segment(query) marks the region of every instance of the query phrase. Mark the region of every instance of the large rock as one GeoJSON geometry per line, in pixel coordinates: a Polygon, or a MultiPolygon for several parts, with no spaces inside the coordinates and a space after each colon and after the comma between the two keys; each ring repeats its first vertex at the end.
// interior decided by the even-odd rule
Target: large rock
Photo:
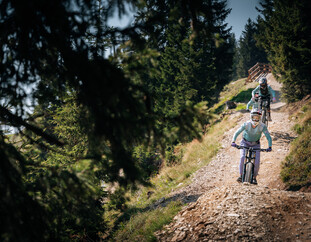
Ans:
{"type": "Polygon", "coordinates": [[[236,103],[232,101],[226,101],[227,110],[228,109],[233,109],[237,107],[236,103]]]}

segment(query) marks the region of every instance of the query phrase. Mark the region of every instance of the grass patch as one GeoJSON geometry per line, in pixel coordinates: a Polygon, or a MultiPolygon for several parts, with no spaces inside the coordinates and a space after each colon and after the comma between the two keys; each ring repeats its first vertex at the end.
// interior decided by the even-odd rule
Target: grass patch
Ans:
{"type": "Polygon", "coordinates": [[[246,104],[238,103],[237,108],[236,106],[235,110],[245,110],[246,108],[246,104]]]}
{"type": "Polygon", "coordinates": [[[283,182],[287,185],[288,189],[293,190],[298,190],[303,187],[311,185],[311,138],[310,140],[311,132],[311,101],[310,101],[305,105],[297,112],[292,115],[297,117],[297,123],[293,126],[293,130],[298,134],[298,136],[291,145],[290,153],[286,158],[282,165],[281,176],[283,182]]]}
{"type": "Polygon", "coordinates": [[[246,78],[243,78],[238,80],[234,82],[232,82],[226,85],[220,95],[221,96],[220,101],[211,108],[211,111],[216,114],[220,114],[226,110],[226,101],[233,101],[237,103],[237,107],[234,109],[237,110],[245,109],[246,105],[251,98],[251,93],[253,90],[258,84],[259,83],[255,82],[249,83],[245,85],[245,82],[246,78]]]}
{"type": "Polygon", "coordinates": [[[246,90],[244,90],[240,92],[235,96],[231,99],[232,101],[240,103],[240,102],[245,103],[249,102],[249,100],[250,100],[252,96],[252,91],[255,89],[253,88],[249,88],[246,90]]]}
{"type": "Polygon", "coordinates": [[[114,240],[117,241],[156,241],[156,236],[155,238],[154,232],[159,230],[165,225],[170,223],[176,214],[180,211],[182,207],[182,203],[178,201],[169,203],[166,207],[157,208],[153,210],[149,210],[145,212],[141,212],[136,214],[136,215],[131,217],[129,221],[125,224],[120,224],[119,232],[115,235],[114,240]]]}

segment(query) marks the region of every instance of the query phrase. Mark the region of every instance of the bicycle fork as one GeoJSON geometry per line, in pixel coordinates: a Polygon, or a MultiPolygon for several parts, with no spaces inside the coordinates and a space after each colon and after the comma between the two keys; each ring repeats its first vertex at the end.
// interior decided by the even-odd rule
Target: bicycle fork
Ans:
{"type": "Polygon", "coordinates": [[[246,150],[244,165],[243,169],[242,182],[247,182],[251,183],[253,182],[254,172],[255,164],[256,152],[255,152],[251,150],[246,150]]]}

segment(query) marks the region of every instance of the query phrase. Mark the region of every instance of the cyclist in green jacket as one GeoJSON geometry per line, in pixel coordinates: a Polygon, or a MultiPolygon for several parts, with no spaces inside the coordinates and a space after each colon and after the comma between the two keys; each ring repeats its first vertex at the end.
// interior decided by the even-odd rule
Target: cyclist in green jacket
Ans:
{"type": "Polygon", "coordinates": [[[252,109],[258,109],[258,102],[259,94],[257,93],[255,93],[254,98],[252,97],[249,102],[248,102],[246,107],[246,111],[250,112],[250,106],[252,106],[252,109]]]}
{"type": "Polygon", "coordinates": [[[271,121],[272,121],[271,117],[270,106],[270,98],[272,95],[272,101],[275,102],[276,100],[275,96],[275,92],[270,85],[267,84],[267,79],[264,77],[262,77],[259,81],[259,86],[256,87],[252,92],[252,98],[256,97],[255,96],[255,93],[259,93],[259,105],[260,111],[262,108],[262,103],[261,101],[263,98],[267,99],[268,103],[268,120],[271,121]]]}
{"type": "MultiPolygon", "coordinates": [[[[250,115],[251,119],[250,121],[243,123],[241,127],[236,131],[233,137],[231,146],[236,147],[236,143],[235,142],[240,133],[243,132],[243,136],[240,145],[243,146],[256,148],[260,148],[260,139],[263,132],[268,141],[269,148],[267,149],[268,153],[272,151],[272,140],[269,132],[266,125],[260,121],[261,117],[261,113],[257,110],[253,110],[250,115]]],[[[258,174],[260,165],[260,150],[256,151],[254,173],[253,180],[253,184],[257,184],[256,178],[258,174]]],[[[238,182],[242,182],[242,178],[243,168],[245,157],[245,150],[241,149],[240,165],[239,166],[240,176],[237,180],[238,182]]]]}

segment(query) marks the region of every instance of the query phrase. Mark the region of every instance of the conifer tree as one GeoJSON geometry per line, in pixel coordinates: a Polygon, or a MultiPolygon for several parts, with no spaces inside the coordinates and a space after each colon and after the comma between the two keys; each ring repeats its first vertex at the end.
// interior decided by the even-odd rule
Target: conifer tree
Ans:
{"type": "Polygon", "coordinates": [[[311,41],[310,37],[311,33],[310,20],[309,14],[311,9],[311,5],[310,1],[297,1],[285,1],[275,0],[272,7],[271,5],[271,1],[262,1],[262,11],[264,14],[264,19],[260,19],[259,24],[261,30],[265,30],[262,38],[258,37],[259,42],[266,50],[274,71],[279,76],[279,80],[283,82],[283,93],[286,100],[290,102],[300,99],[311,92],[311,81],[310,77],[311,63],[311,41]]]}
{"type": "MultiPolygon", "coordinates": [[[[186,64],[186,60],[191,61],[189,53],[190,47],[188,40],[189,36],[189,20],[183,20],[181,24],[178,20],[181,16],[175,16],[170,18],[166,32],[166,45],[160,59],[160,65],[161,75],[157,80],[158,83],[157,94],[161,96],[160,105],[164,116],[169,116],[178,114],[183,106],[196,95],[197,90],[193,89],[193,81],[190,69],[193,70],[193,66],[191,66],[189,62],[186,64]]],[[[172,13],[180,13],[180,7],[178,3],[172,10],[171,8],[172,13]]]]}
{"type": "MultiPolygon", "coordinates": [[[[139,7],[142,1],[133,1],[59,0],[35,1],[9,0],[0,2],[0,119],[3,124],[18,129],[20,141],[17,146],[12,145],[10,139],[4,134],[0,132],[0,193],[2,201],[0,205],[0,239],[6,241],[67,241],[73,236],[82,240],[86,238],[97,241],[105,229],[102,218],[101,187],[97,179],[90,185],[91,179],[77,175],[76,171],[59,163],[68,161],[59,156],[59,162],[53,165],[47,164],[47,157],[57,157],[45,153],[53,151],[53,146],[66,147],[62,150],[70,157],[73,148],[80,149],[82,144],[75,145],[77,132],[72,130],[83,128],[83,134],[87,137],[86,154],[82,152],[82,158],[91,162],[83,174],[93,174],[95,166],[100,176],[124,186],[130,183],[144,182],[133,156],[133,144],[148,144],[152,138],[158,142],[168,136],[165,130],[156,129],[157,120],[163,118],[151,108],[150,94],[146,88],[129,75],[114,61],[105,57],[102,50],[106,48],[103,40],[113,36],[129,41],[136,46],[137,52],[145,50],[145,40],[141,33],[146,29],[151,29],[154,24],[165,25],[161,10],[151,21],[120,29],[107,28],[107,21],[117,8],[122,15],[126,3],[132,3],[139,7]],[[46,126],[47,120],[39,122],[44,116],[34,118],[31,112],[39,104],[47,110],[54,105],[64,105],[64,97],[72,92],[76,95],[76,105],[84,111],[86,122],[74,128],[67,122],[66,130],[72,139],[67,138],[66,133],[58,136],[46,126]],[[32,150],[26,155],[25,151],[29,145],[33,145],[32,150]],[[21,137],[28,139],[30,143],[24,143],[21,137]],[[89,42],[91,36],[94,43],[89,42]],[[99,3],[104,4],[101,8],[99,3]]],[[[179,129],[173,134],[182,139],[190,135],[200,137],[200,126],[206,117],[203,107],[189,105],[169,122],[179,129]]],[[[200,2],[182,2],[182,12],[196,23],[196,15],[201,12],[200,2]]],[[[69,114],[66,118],[76,124],[72,119],[74,115],[69,114]]],[[[199,31],[195,23],[193,31],[199,31]]],[[[69,160],[74,163],[77,157],[69,160]]],[[[141,75],[148,72],[138,71],[141,75]]]]}
{"type": "MultiPolygon", "coordinates": [[[[201,31],[199,36],[190,36],[191,22],[176,9],[179,4],[175,4],[172,11],[174,18],[168,17],[166,33],[166,45],[160,60],[162,73],[161,79],[171,80],[168,83],[176,83],[171,85],[181,92],[173,94],[176,98],[184,96],[176,102],[173,107],[168,108],[172,110],[180,105],[178,104],[190,100],[196,102],[204,100],[210,102],[215,98],[216,91],[221,89],[230,79],[233,54],[233,44],[230,40],[230,30],[224,22],[230,10],[226,8],[226,1],[202,1],[202,7],[206,10],[198,20],[197,24],[201,31]]],[[[159,92],[165,91],[163,88],[159,92]]]]}
{"type": "Polygon", "coordinates": [[[254,22],[249,18],[246,25],[241,37],[240,36],[238,52],[239,50],[239,59],[237,67],[237,76],[240,78],[249,76],[248,75],[248,69],[250,68],[258,62],[262,62],[266,63],[267,61],[266,53],[262,47],[259,47],[256,41],[255,36],[258,32],[257,28],[254,22]]]}
{"type": "Polygon", "coordinates": [[[222,91],[223,86],[231,81],[230,78],[232,73],[233,53],[234,43],[232,42],[231,35],[231,27],[229,28],[227,23],[224,22],[231,11],[232,10],[227,8],[227,1],[208,1],[211,5],[211,11],[210,13],[212,17],[212,24],[211,24],[213,31],[212,30],[215,45],[214,46],[215,64],[215,68],[217,84],[217,92],[222,91]]]}
{"type": "Polygon", "coordinates": [[[230,40],[232,44],[233,47],[232,48],[233,53],[234,53],[233,57],[232,72],[231,79],[234,80],[238,79],[237,70],[237,66],[240,58],[239,55],[238,47],[238,43],[236,39],[235,34],[232,34],[231,36],[231,40],[230,40]]]}

